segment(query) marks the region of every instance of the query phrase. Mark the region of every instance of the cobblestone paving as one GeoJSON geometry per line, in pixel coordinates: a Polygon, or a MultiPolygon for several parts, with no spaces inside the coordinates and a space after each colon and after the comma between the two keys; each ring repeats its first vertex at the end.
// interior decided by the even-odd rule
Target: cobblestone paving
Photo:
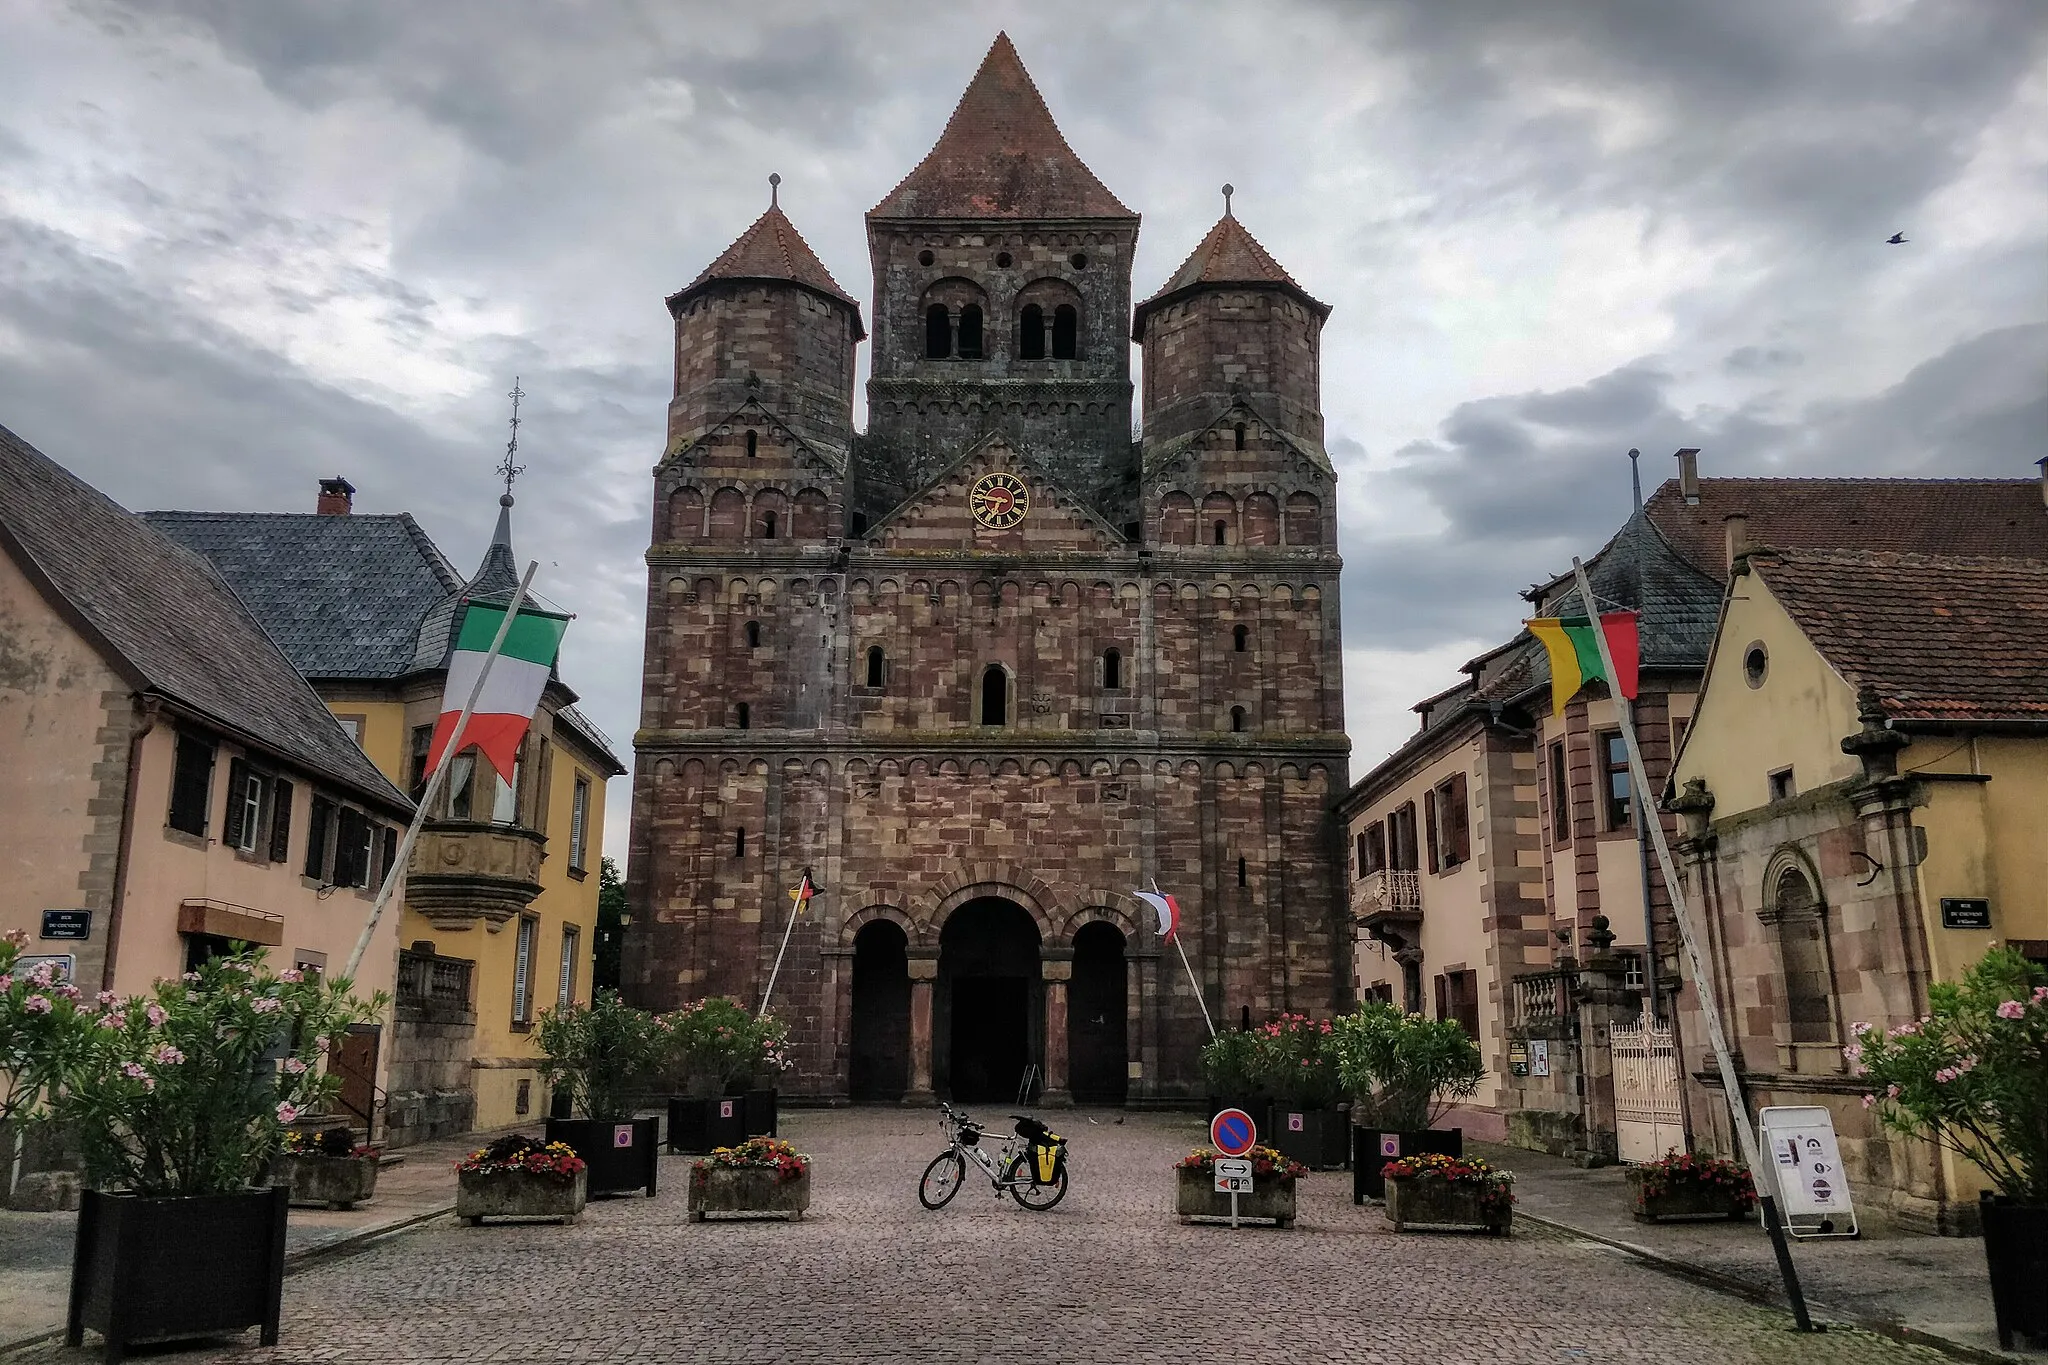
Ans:
{"type": "MultiPolygon", "coordinates": [[[[910,1112],[787,1113],[784,1132],[815,1158],[814,1204],[805,1222],[685,1222],[683,1158],[666,1158],[661,1198],[595,1201],[579,1226],[432,1224],[288,1279],[282,1345],[267,1351],[246,1338],[154,1356],[183,1365],[205,1362],[778,1362],[782,1361],[1384,1363],[1658,1362],[1662,1365],[1746,1365],[1750,1362],[1936,1362],[1948,1357],[1852,1329],[1798,1338],[1784,1316],[1657,1273],[1597,1244],[1523,1226],[1512,1238],[1392,1233],[1376,1207],[1353,1208],[1342,1172],[1308,1178],[1295,1231],[1184,1226],[1171,1216],[1170,1163],[1198,1140],[1201,1126],[1189,1116],[1056,1115],[1072,1141],[1072,1191],[1056,1211],[1033,1214],[970,1184],[943,1212],[923,1211],[914,1184],[940,1140],[932,1115],[910,1112]]],[[[98,1356],[43,1346],[14,1360],[81,1362],[98,1356]]]]}

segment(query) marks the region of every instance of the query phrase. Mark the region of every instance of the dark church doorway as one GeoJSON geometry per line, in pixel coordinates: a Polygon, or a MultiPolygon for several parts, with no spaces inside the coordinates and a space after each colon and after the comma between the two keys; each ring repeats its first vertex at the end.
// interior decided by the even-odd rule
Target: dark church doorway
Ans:
{"type": "Polygon", "coordinates": [[[848,1076],[850,1096],[855,1101],[900,1101],[908,1087],[911,987],[907,967],[907,942],[903,929],[892,921],[878,920],[865,925],[855,937],[852,971],[851,1044],[848,1076]]]}
{"type": "Polygon", "coordinates": [[[963,905],[950,916],[942,930],[935,997],[934,1082],[942,1093],[961,1103],[1014,1103],[1029,1069],[1043,1064],[1043,986],[1039,959],[1040,935],[1031,915],[1015,903],[997,898],[982,898],[963,905]]]}
{"type": "Polygon", "coordinates": [[[1074,936],[1074,958],[1068,1005],[1069,1087],[1077,1103],[1123,1105],[1128,1083],[1125,938],[1113,924],[1096,922],[1083,926],[1074,936]]]}

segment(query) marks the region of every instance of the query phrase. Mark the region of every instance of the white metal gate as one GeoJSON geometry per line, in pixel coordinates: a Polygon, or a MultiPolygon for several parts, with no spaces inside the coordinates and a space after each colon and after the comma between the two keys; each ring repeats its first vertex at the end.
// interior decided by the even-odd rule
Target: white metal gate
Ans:
{"type": "Polygon", "coordinates": [[[1678,1069],[1671,1028],[1645,1015],[1634,1025],[1616,1026],[1609,1031],[1617,1125],[1618,1154],[1624,1162],[1636,1163],[1657,1159],[1672,1150],[1685,1148],[1680,1101],[1678,1069]]]}

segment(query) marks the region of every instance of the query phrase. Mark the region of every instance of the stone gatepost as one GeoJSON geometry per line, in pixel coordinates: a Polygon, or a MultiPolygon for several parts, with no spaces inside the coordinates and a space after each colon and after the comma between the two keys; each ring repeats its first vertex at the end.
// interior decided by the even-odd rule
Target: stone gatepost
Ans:
{"type": "Polygon", "coordinates": [[[933,1087],[933,996],[938,967],[937,949],[912,948],[908,950],[906,966],[911,985],[910,1033],[909,1045],[911,1070],[910,1086],[903,1098],[903,1103],[928,1106],[937,1101],[933,1087]]]}
{"type": "Polygon", "coordinates": [[[1586,1168],[1618,1162],[1618,1130],[1610,1032],[1615,1025],[1635,1023],[1641,1012],[1641,996],[1625,987],[1626,962],[1612,950],[1615,937],[1605,916],[1594,916],[1585,936],[1588,955],[1579,966],[1574,1000],[1579,1018],[1579,1058],[1583,1086],[1582,1097],[1583,1146],[1575,1159],[1586,1168]]]}

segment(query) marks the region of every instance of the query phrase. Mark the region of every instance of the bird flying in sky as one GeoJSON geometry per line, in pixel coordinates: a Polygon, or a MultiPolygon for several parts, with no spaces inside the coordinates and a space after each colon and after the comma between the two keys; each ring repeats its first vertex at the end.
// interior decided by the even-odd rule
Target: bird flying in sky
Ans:
{"type": "Polygon", "coordinates": [[[1886,240],[1887,244],[1905,244],[1910,240],[1904,236],[1903,232],[1896,232],[1886,240]]]}

